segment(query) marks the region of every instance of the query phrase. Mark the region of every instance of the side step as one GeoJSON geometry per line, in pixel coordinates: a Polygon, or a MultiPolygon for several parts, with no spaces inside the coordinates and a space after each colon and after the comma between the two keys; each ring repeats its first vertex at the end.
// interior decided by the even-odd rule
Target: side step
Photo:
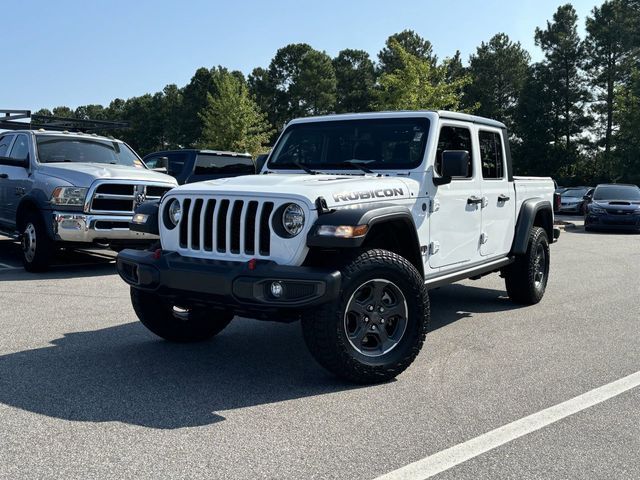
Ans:
{"type": "Polygon", "coordinates": [[[443,275],[430,278],[425,281],[425,285],[429,288],[435,288],[462,280],[467,279],[477,279],[485,275],[498,271],[502,268],[514,262],[514,257],[506,257],[496,261],[448,273],[443,275]]]}

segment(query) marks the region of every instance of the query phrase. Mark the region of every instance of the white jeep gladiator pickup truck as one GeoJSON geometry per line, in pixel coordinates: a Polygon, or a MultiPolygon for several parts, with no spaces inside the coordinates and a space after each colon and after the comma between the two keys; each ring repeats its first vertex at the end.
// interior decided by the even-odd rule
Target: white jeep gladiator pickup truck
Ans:
{"type": "Polygon", "coordinates": [[[159,336],[172,341],[199,341],[220,333],[235,315],[277,321],[301,320],[304,339],[315,359],[332,373],[357,383],[372,383],[392,379],[409,366],[423,346],[429,318],[429,288],[500,271],[511,299],[520,304],[536,304],[543,297],[549,276],[550,245],[560,234],[553,226],[553,181],[549,178],[522,178],[513,176],[507,133],[503,123],[470,115],[440,111],[409,111],[339,115],[294,120],[286,126],[260,174],[189,184],[171,190],[158,202],[142,204],[133,217],[132,229],[160,235],[161,249],[150,251],[123,250],[117,258],[118,272],[131,287],[132,304],[141,322],[159,336]]]}

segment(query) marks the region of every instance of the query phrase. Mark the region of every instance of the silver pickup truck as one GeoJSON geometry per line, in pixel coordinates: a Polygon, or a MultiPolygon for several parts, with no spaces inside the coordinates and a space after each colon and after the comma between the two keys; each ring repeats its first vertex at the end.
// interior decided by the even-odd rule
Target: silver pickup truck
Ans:
{"type": "Polygon", "coordinates": [[[146,200],[160,199],[163,194],[177,185],[175,178],[148,169],[137,154],[125,143],[116,139],[89,134],[47,131],[18,130],[0,133],[0,233],[21,240],[24,267],[29,271],[41,271],[47,268],[58,246],[77,247],[107,246],[116,250],[138,244],[147,244],[156,240],[156,236],[129,230],[129,223],[136,207],[146,200]]]}

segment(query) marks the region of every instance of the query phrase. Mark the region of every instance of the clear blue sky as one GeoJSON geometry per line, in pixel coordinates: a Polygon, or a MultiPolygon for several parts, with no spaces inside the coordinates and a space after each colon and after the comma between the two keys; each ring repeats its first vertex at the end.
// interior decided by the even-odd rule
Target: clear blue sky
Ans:
{"type": "MultiPolygon", "coordinates": [[[[558,0],[459,0],[455,1],[415,0],[324,0],[311,2],[287,0],[258,1],[254,0],[214,1],[114,0],[110,1],[72,0],[21,1],[2,1],[2,65],[0,69],[0,108],[52,108],[59,105],[107,104],[114,98],[127,98],[160,90],[167,84],[185,85],[198,67],[222,65],[248,74],[255,66],[267,66],[277,49],[289,43],[305,42],[334,56],[343,48],[365,49],[374,58],[389,35],[407,28],[412,29],[431,41],[439,57],[451,56],[459,48],[465,62],[478,45],[500,31],[521,42],[534,59],[541,59],[541,52],[534,46],[533,35],[536,26],[543,26],[562,2],[558,0]]],[[[594,6],[603,2],[591,0],[572,1],[580,16],[580,28],[584,33],[584,20],[594,6]]]]}

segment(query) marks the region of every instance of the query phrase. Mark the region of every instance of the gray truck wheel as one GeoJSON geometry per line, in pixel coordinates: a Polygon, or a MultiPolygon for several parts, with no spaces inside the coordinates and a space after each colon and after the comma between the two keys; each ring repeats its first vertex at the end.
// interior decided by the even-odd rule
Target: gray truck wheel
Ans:
{"type": "Polygon", "coordinates": [[[422,276],[408,260],[394,253],[384,250],[375,249],[364,252],[342,270],[342,287],[340,296],[336,301],[306,313],[303,317],[302,328],[305,341],[313,357],[325,368],[336,375],[353,382],[367,384],[390,380],[405,370],[417,356],[424,342],[429,318],[429,300],[422,276]]]}
{"type": "Polygon", "coordinates": [[[525,254],[519,256],[514,263],[505,269],[504,274],[507,292],[511,300],[519,304],[530,305],[538,303],[544,295],[549,276],[550,254],[548,237],[544,229],[539,227],[532,227],[527,250],[525,254]]]}
{"type": "Polygon", "coordinates": [[[220,333],[233,319],[233,313],[222,311],[215,311],[201,307],[182,309],[172,304],[159,295],[141,290],[132,287],[130,292],[133,308],[141,322],[153,333],[169,341],[182,343],[204,341],[220,333]]]}
{"type": "Polygon", "coordinates": [[[23,266],[28,272],[41,272],[47,270],[49,266],[55,250],[53,241],[48,234],[41,216],[36,212],[30,212],[26,214],[22,226],[21,245],[23,266]]]}

